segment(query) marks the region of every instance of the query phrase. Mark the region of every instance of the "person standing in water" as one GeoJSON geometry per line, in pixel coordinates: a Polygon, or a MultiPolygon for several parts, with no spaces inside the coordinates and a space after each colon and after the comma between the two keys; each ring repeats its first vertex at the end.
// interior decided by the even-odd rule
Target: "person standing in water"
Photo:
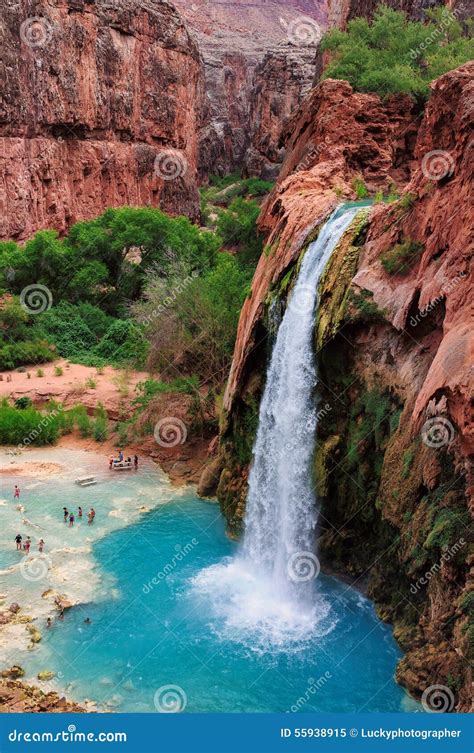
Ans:
{"type": "Polygon", "coordinates": [[[81,508],[79,505],[78,510],[78,518],[82,518],[83,516],[82,506],[81,508]]]}
{"type": "Polygon", "coordinates": [[[45,543],[42,537],[38,543],[38,549],[40,553],[43,553],[44,545],[45,543]]]}
{"type": "Polygon", "coordinates": [[[14,499],[19,499],[20,497],[20,489],[16,484],[14,487],[14,499]]]}
{"type": "Polygon", "coordinates": [[[24,549],[27,555],[29,553],[31,545],[31,539],[28,535],[24,545],[24,549]]]}
{"type": "Polygon", "coordinates": [[[20,550],[21,552],[22,546],[22,538],[21,534],[17,534],[15,538],[16,546],[17,550],[20,550]]]}
{"type": "Polygon", "coordinates": [[[91,508],[88,514],[88,524],[92,524],[94,520],[95,516],[95,512],[94,508],[91,508]]]}
{"type": "Polygon", "coordinates": [[[65,507],[63,507],[63,510],[64,522],[67,522],[69,516],[69,512],[67,508],[65,507]]]}
{"type": "Polygon", "coordinates": [[[69,516],[69,527],[73,527],[74,526],[74,522],[75,518],[73,513],[71,512],[69,516]]]}

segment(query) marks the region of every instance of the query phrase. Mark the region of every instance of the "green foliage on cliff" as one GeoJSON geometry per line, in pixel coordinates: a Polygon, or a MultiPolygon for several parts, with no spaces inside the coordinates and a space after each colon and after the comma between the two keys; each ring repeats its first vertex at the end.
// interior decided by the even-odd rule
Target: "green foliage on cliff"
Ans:
{"type": "Polygon", "coordinates": [[[380,259],[382,266],[388,274],[407,274],[416,262],[420,253],[423,249],[423,245],[419,243],[406,239],[403,243],[397,244],[391,249],[385,252],[380,259]]]}
{"type": "MultiPolygon", "coordinates": [[[[332,53],[332,59],[323,74],[323,78],[345,79],[358,91],[375,92],[383,96],[398,93],[408,94],[422,101],[429,96],[429,82],[473,58],[472,36],[463,36],[463,27],[453,12],[445,8],[433,10],[428,14],[429,22],[425,24],[408,20],[405,14],[382,5],[376,12],[372,23],[364,18],[357,18],[349,22],[347,31],[332,30],[322,39],[322,49],[332,53]]],[[[472,30],[472,24],[468,24],[468,30],[472,30]]]]}

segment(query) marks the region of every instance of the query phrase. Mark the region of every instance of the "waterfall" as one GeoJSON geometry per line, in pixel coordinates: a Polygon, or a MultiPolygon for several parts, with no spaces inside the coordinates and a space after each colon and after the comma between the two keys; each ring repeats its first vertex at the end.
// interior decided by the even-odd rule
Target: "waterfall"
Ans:
{"type": "Polygon", "coordinates": [[[262,640],[266,651],[269,645],[282,644],[327,632],[334,627],[329,616],[331,606],[315,593],[315,577],[318,573],[318,561],[314,553],[314,537],[318,514],[313,485],[312,463],[314,452],[318,410],[315,395],[318,378],[313,342],[319,283],[330,256],[360,208],[343,206],[335,211],[323,226],[317,239],[308,246],[278,330],[267,372],[266,385],[260,406],[258,427],[249,479],[249,490],[246,507],[244,537],[240,551],[231,561],[208,568],[196,577],[194,587],[210,596],[214,612],[224,619],[225,628],[241,641],[245,631],[250,635],[253,649],[262,640]]]}
{"type": "Polygon", "coordinates": [[[326,265],[335,247],[358,211],[359,207],[343,210],[336,210],[323,227],[317,240],[311,243],[305,255],[278,332],[267,374],[266,385],[260,407],[258,430],[254,450],[254,459],[249,478],[249,491],[246,508],[243,557],[265,571],[273,581],[276,588],[281,591],[296,590],[292,585],[307,582],[317,563],[316,558],[312,558],[317,512],[314,496],[311,466],[314,452],[317,406],[313,390],[317,384],[317,372],[313,344],[315,311],[317,307],[318,285],[326,265]]]}

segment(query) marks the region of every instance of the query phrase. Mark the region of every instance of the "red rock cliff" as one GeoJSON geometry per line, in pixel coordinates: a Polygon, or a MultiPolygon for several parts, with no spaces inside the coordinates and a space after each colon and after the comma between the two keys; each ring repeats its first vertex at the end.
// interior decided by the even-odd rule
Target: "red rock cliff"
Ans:
{"type": "Polygon", "coordinates": [[[39,228],[50,227],[63,231],[73,222],[95,216],[107,207],[134,204],[161,206],[165,211],[198,217],[199,203],[196,185],[197,141],[203,97],[203,73],[198,50],[173,6],[161,0],[151,0],[138,6],[134,0],[59,0],[55,3],[22,1],[2,8],[2,92],[0,102],[0,139],[2,220],[0,237],[26,239],[39,228]]]}
{"type": "Polygon", "coordinates": [[[247,477],[275,310],[284,306],[300,254],[334,206],[345,198],[353,198],[352,181],[358,175],[372,192],[395,182],[402,197],[394,202],[376,204],[338,246],[321,281],[319,310],[315,330],[319,367],[318,396],[324,411],[319,421],[315,457],[315,482],[320,512],[318,554],[325,568],[347,574],[357,585],[365,581],[381,618],[392,623],[395,637],[406,652],[397,669],[397,678],[418,699],[433,685],[444,685],[448,710],[467,711],[471,708],[472,629],[468,615],[474,584],[469,548],[474,498],[474,417],[472,412],[474,336],[472,185],[472,130],[474,118],[474,62],[449,72],[433,83],[431,97],[421,118],[404,98],[382,103],[378,97],[353,93],[346,83],[327,80],[313,90],[292,122],[281,179],[263,209],[260,222],[267,235],[267,248],[257,267],[250,297],[244,304],[226,397],[221,440],[219,498],[231,531],[241,531],[247,491],[247,477]]]}

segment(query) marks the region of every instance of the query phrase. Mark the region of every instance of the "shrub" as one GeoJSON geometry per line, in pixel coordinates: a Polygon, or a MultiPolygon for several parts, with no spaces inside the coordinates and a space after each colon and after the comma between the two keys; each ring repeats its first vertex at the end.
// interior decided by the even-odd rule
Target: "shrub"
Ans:
{"type": "Polygon", "coordinates": [[[85,383],[85,387],[88,389],[92,389],[95,390],[97,386],[97,384],[95,380],[91,377],[88,377],[85,383]]]}
{"type": "Polygon", "coordinates": [[[40,378],[44,377],[44,370],[40,368],[36,370],[36,373],[37,377],[41,377],[40,378]]]}
{"type": "Polygon", "coordinates": [[[358,199],[363,199],[369,196],[369,192],[364,182],[361,178],[356,177],[352,182],[352,187],[358,199]]]}
{"type": "Polygon", "coordinates": [[[407,274],[416,262],[419,255],[423,248],[423,244],[409,240],[396,245],[381,256],[381,263],[384,270],[390,274],[407,274]]]}
{"type": "Polygon", "coordinates": [[[55,443],[59,436],[61,419],[60,414],[48,414],[47,412],[39,411],[31,407],[20,408],[12,406],[4,401],[0,406],[0,444],[30,445],[43,446],[55,443]]]}
{"type": "Polygon", "coordinates": [[[217,225],[218,231],[226,247],[237,248],[237,260],[242,267],[255,267],[262,252],[263,246],[263,241],[257,230],[257,221],[260,211],[260,207],[256,202],[238,198],[231,203],[229,209],[220,213],[217,225]]]}
{"type": "Polygon", "coordinates": [[[102,442],[106,441],[108,435],[108,431],[107,420],[102,416],[97,416],[94,423],[93,432],[94,439],[98,442],[102,442]]]}
{"type": "Polygon", "coordinates": [[[444,8],[429,12],[429,23],[425,24],[408,20],[404,13],[382,6],[376,10],[372,23],[364,18],[356,18],[349,22],[346,31],[332,30],[323,39],[321,44],[323,51],[331,51],[332,58],[323,73],[323,78],[345,79],[358,91],[378,93],[383,96],[395,93],[406,93],[421,101],[429,96],[429,84],[433,79],[471,59],[472,55],[471,39],[463,36],[463,28],[452,13],[444,8]]]}
{"type": "Polygon", "coordinates": [[[14,405],[17,408],[23,410],[32,406],[32,401],[29,397],[25,396],[19,398],[15,400],[14,405]]]}
{"type": "Polygon", "coordinates": [[[75,410],[75,422],[78,429],[79,433],[82,438],[86,438],[90,436],[92,430],[91,421],[84,406],[78,406],[75,410]]]}
{"type": "Polygon", "coordinates": [[[57,365],[54,369],[55,376],[61,377],[64,373],[62,367],[58,366],[57,365]]]}

